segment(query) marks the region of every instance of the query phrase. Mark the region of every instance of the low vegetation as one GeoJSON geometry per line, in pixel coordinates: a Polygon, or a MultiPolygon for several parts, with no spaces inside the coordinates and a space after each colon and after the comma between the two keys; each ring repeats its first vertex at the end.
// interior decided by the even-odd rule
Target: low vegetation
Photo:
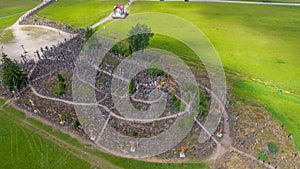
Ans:
{"type": "MultiPolygon", "coordinates": [[[[45,125],[40,122],[33,119],[27,118],[26,122],[24,114],[9,106],[6,107],[0,110],[0,143],[4,146],[0,146],[0,156],[3,161],[0,165],[1,168],[25,168],[43,168],[47,167],[58,168],[72,168],[76,169],[87,168],[96,168],[82,159],[77,158],[76,153],[76,149],[79,149],[100,158],[102,160],[102,167],[110,169],[111,165],[127,169],[173,169],[177,168],[192,169],[207,169],[210,167],[202,163],[155,163],[140,161],[124,158],[122,158],[106,154],[92,147],[83,144],[70,136],[54,130],[50,127],[45,125]],[[68,146],[61,145],[60,143],[52,138],[53,136],[57,139],[68,143],[68,146]],[[69,145],[75,147],[75,153],[73,148],[69,149],[69,145]],[[105,166],[108,164],[112,164],[109,166],[105,166]]],[[[4,104],[5,100],[0,100],[0,104],[4,104]]]]}
{"type": "Polygon", "coordinates": [[[65,93],[66,85],[65,81],[62,75],[61,74],[57,74],[57,82],[58,80],[57,86],[54,93],[59,96],[60,96],[65,93]]]}
{"type": "Polygon", "coordinates": [[[89,1],[83,0],[59,0],[48,7],[41,10],[37,15],[42,18],[46,18],[53,21],[60,23],[67,24],[77,28],[85,28],[90,26],[96,23],[107,16],[113,11],[113,7],[119,2],[125,4],[129,1],[125,0],[87,0],[89,1]]]}

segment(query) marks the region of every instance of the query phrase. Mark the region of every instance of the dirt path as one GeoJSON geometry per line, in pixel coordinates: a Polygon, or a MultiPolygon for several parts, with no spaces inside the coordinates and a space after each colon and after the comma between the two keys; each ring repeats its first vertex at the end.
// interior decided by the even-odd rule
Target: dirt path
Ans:
{"type": "MultiPolygon", "coordinates": [[[[107,165],[105,168],[116,167],[100,158],[96,156],[87,153],[83,150],[73,146],[70,144],[60,139],[29,123],[25,120],[22,121],[24,127],[28,127],[33,128],[42,136],[46,138],[50,138],[58,142],[61,147],[67,147],[69,151],[78,156],[77,154],[85,154],[87,157],[80,156],[80,157],[96,166],[107,165]]],[[[210,160],[214,161],[222,156],[229,150],[231,150],[240,154],[263,165],[268,168],[274,169],[274,167],[263,162],[259,160],[255,157],[251,155],[241,151],[231,146],[230,130],[229,123],[225,121],[224,128],[224,136],[220,143],[213,137],[211,137],[216,144],[217,144],[217,148],[214,153],[210,158],[210,160]]],[[[13,104],[12,104],[15,108],[25,113],[27,117],[31,117],[47,125],[51,126],[55,129],[67,134],[79,140],[83,143],[95,146],[86,140],[75,135],[64,129],[60,126],[57,126],[50,122],[25,110],[20,108],[13,104]]],[[[54,98],[42,95],[37,92],[32,85],[29,85],[34,94],[39,97],[50,100],[61,102],[68,104],[75,105],[77,104],[82,105],[91,105],[90,103],[74,103],[74,102],[62,99],[54,98]]],[[[275,3],[253,2],[225,1],[213,0],[209,2],[213,2],[234,3],[253,4],[274,5],[279,5],[300,6],[300,4],[291,4],[275,3]]],[[[96,27],[111,19],[111,14],[92,26],[92,28],[96,27]]],[[[223,115],[225,119],[228,117],[228,113],[220,100],[218,100],[220,104],[223,111],[223,115]]],[[[198,125],[204,130],[211,136],[212,136],[204,126],[196,119],[195,120],[198,125]]],[[[213,96],[211,97],[216,97],[214,93],[212,93],[207,87],[201,86],[206,90],[213,96]]],[[[20,25],[15,24],[10,28],[14,29],[20,29],[20,25]]],[[[128,7],[134,0],[130,0],[126,7],[128,7]]],[[[18,36],[24,36],[25,34],[19,32],[18,36]]],[[[48,27],[40,26],[38,27],[49,29],[48,27]]],[[[164,160],[157,160],[157,162],[164,162],[164,160]]],[[[40,48],[40,42],[38,46],[34,46],[40,48]]],[[[204,2],[199,0],[196,2],[204,2]]],[[[54,29],[53,31],[59,31],[54,29]]],[[[92,105],[96,105],[93,103],[92,105]]]]}
{"type": "MultiPolygon", "coordinates": [[[[7,54],[11,58],[19,61],[22,59],[20,54],[27,56],[26,59],[32,59],[36,60],[39,59],[35,56],[34,52],[42,47],[48,46],[49,47],[57,44],[60,42],[64,42],[64,39],[69,39],[72,34],[67,33],[57,29],[45,26],[31,25],[20,25],[19,22],[23,17],[27,16],[30,12],[35,10],[46,4],[47,4],[48,0],[44,1],[34,8],[28,11],[23,15],[11,26],[5,29],[13,31],[14,39],[7,43],[1,45],[3,48],[3,52],[7,54]]],[[[16,15],[18,14],[13,14],[16,15]]]]}
{"type": "MultiPolygon", "coordinates": [[[[210,135],[211,139],[217,144],[217,147],[213,154],[207,159],[207,161],[211,161],[214,163],[217,159],[221,158],[224,154],[230,150],[231,150],[258,163],[263,165],[268,168],[272,169],[276,168],[263,162],[250,154],[244,152],[237,149],[231,145],[232,141],[230,135],[230,127],[228,122],[224,122],[224,133],[221,142],[217,141],[209,131],[195,118],[194,120],[206,133],[210,135]]],[[[61,102],[73,105],[79,104],[84,105],[87,103],[74,103],[74,102],[61,99],[55,98],[50,97],[39,94],[33,87],[32,85],[29,85],[34,94],[45,99],[47,99],[61,102]]],[[[217,96],[209,89],[204,86],[200,86],[204,89],[211,94],[211,96],[215,98],[220,103],[222,111],[223,111],[223,116],[225,119],[229,116],[227,111],[225,107],[217,96]]],[[[105,71],[98,68],[98,67],[94,66],[97,70],[102,72],[105,73],[110,73],[105,71]]],[[[108,110],[110,109],[105,106],[101,105],[101,107],[106,108],[104,109],[108,110]]],[[[128,81],[128,79],[124,79],[123,77],[120,77],[121,80],[125,80],[128,81]]],[[[114,113],[110,113],[109,118],[111,115],[116,116],[114,113]]],[[[124,121],[129,119],[125,118],[121,117],[124,121]]],[[[119,78],[118,76],[114,76],[115,78],[119,78]]],[[[47,122],[43,119],[42,120],[43,122],[47,122]]],[[[154,120],[152,119],[145,119],[148,120],[154,120]]],[[[135,121],[137,120],[131,119],[135,121]]],[[[89,105],[91,104],[90,102],[89,105]]]]}

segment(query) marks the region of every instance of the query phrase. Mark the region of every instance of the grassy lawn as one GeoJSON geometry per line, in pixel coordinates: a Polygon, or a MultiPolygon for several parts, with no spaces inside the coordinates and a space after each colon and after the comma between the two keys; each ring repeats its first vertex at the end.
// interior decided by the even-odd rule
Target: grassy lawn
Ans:
{"type": "Polygon", "coordinates": [[[260,84],[252,82],[246,81],[242,81],[234,84],[234,89],[235,95],[240,98],[245,99],[244,98],[253,100],[258,102],[264,106],[274,117],[282,123],[287,132],[292,134],[292,137],[296,145],[297,150],[300,150],[300,125],[299,120],[300,100],[299,98],[285,93],[280,93],[278,89],[260,84]]]}
{"type": "Polygon", "coordinates": [[[35,6],[41,1],[37,0],[1,0],[0,3],[0,29],[6,28],[7,27],[11,25],[15,22],[16,22],[19,17],[27,11],[31,9],[35,6]]]}
{"type": "Polygon", "coordinates": [[[273,2],[288,3],[300,3],[300,0],[229,0],[232,1],[246,1],[261,2],[273,2]]]}
{"type": "Polygon", "coordinates": [[[10,30],[6,30],[0,31],[0,43],[4,44],[7,43],[13,39],[14,37],[13,31],[9,29],[10,30]]]}
{"type": "Polygon", "coordinates": [[[33,168],[79,168],[90,168],[91,166],[86,162],[77,158],[73,155],[66,149],[62,148],[52,141],[46,138],[40,136],[29,128],[18,122],[15,118],[20,118],[22,115],[16,115],[15,109],[3,110],[8,112],[4,113],[1,109],[0,114],[0,144],[1,142],[0,151],[0,160],[1,158],[0,168],[22,168],[26,169],[33,168]],[[7,115],[7,113],[12,113],[14,114],[7,115]]]}
{"type": "MultiPolygon", "coordinates": [[[[54,130],[50,127],[45,125],[40,122],[33,119],[26,119],[30,126],[24,122],[25,116],[24,114],[9,106],[8,106],[0,110],[0,160],[1,158],[0,168],[57,168],[93,168],[96,166],[92,166],[84,160],[78,158],[73,154],[74,150],[67,146],[61,145],[55,140],[48,137],[53,136],[68,143],[68,144],[100,158],[102,160],[101,164],[106,168],[105,164],[107,163],[120,168],[129,169],[176,169],[180,168],[185,169],[201,169],[210,168],[206,165],[201,163],[180,163],[176,164],[162,163],[155,163],[145,162],[117,157],[106,154],[80,142],[70,136],[54,130]],[[33,127],[37,127],[42,130],[42,132],[38,131],[33,127]],[[47,137],[41,132],[48,133],[47,137]]],[[[0,99],[0,105],[3,105],[5,101],[0,99]]],[[[85,157],[82,153],[79,155],[85,157]]]]}
{"type": "MultiPolygon", "coordinates": [[[[300,61],[299,57],[300,53],[300,30],[300,7],[287,7],[275,6],[232,4],[207,3],[157,2],[135,2],[130,8],[132,13],[144,12],[144,6],[147,6],[147,12],[162,12],[167,13],[181,17],[189,21],[205,33],[217,50],[226,69],[232,69],[237,72],[241,72],[251,78],[255,78],[287,90],[300,94],[300,61]]],[[[187,37],[190,34],[185,33],[187,37]]]]}
{"type": "MultiPolygon", "coordinates": [[[[134,2],[130,8],[132,14],[147,12],[162,12],[182,17],[193,24],[206,34],[218,52],[227,73],[230,73],[251,81],[259,81],[259,83],[252,83],[245,88],[238,88],[241,96],[258,100],[264,105],[268,105],[267,108],[284,126],[292,135],[297,146],[297,150],[300,151],[300,139],[299,127],[300,119],[295,117],[299,116],[300,104],[300,58],[300,30],[300,7],[253,5],[213,3],[194,3],[172,2],[134,2]],[[292,95],[287,95],[284,100],[281,95],[272,95],[282,88],[285,93],[295,93],[292,95]],[[265,86],[263,94],[258,91],[265,86]],[[249,90],[253,92],[250,96],[249,90]],[[281,106],[285,104],[290,106],[281,106]],[[145,12],[145,5],[147,8],[145,12]]],[[[189,48],[176,40],[160,35],[156,35],[151,41],[151,47],[162,48],[187,57],[187,61],[193,63],[195,59],[193,58],[194,54],[189,48]]],[[[160,23],[156,23],[157,18],[153,18],[149,17],[139,21],[132,19],[133,15],[124,20],[118,21],[112,26],[106,24],[106,30],[100,30],[105,34],[111,37],[119,37],[118,32],[127,32],[133,24],[137,22],[146,23],[154,29],[163,29],[160,23]]],[[[182,31],[183,36],[187,39],[194,39],[189,32],[182,31]]],[[[180,25],[167,22],[167,25],[173,24],[175,28],[180,25]]],[[[170,29],[170,35],[176,31],[170,29]]],[[[183,25],[182,29],[186,29],[183,25]]]]}
{"type": "Polygon", "coordinates": [[[96,23],[110,14],[113,10],[114,5],[115,5],[119,2],[120,2],[125,5],[127,2],[127,0],[113,0],[109,1],[101,0],[59,0],[59,1],[53,4],[48,7],[41,10],[38,14],[38,16],[43,17],[45,17],[51,20],[55,21],[59,23],[63,23],[68,24],[74,27],[85,28],[92,25],[96,23]]]}
{"type": "Polygon", "coordinates": [[[4,31],[4,29],[10,26],[16,22],[20,16],[21,16],[27,11],[31,9],[35,6],[41,1],[37,0],[1,0],[0,3],[0,43],[5,43],[13,39],[13,35],[11,31],[4,31]]]}

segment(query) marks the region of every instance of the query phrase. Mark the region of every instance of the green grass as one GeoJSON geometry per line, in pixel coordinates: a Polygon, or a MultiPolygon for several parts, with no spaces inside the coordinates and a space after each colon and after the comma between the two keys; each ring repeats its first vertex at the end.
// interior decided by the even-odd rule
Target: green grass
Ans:
{"type": "MultiPolygon", "coordinates": [[[[60,145],[54,140],[38,132],[23,121],[25,119],[25,115],[21,112],[7,105],[4,109],[0,110],[0,160],[1,158],[0,168],[68,168],[89,168],[93,166],[73,155],[67,147],[60,145]]],[[[179,169],[199,169],[210,168],[207,165],[200,163],[155,163],[146,162],[123,158],[117,157],[103,153],[88,145],[84,145],[77,140],[69,136],[58,131],[54,131],[51,127],[40,122],[30,118],[26,121],[50,135],[67,142],[70,145],[85,151],[86,152],[94,155],[100,157],[104,162],[108,162],[118,167],[126,169],[179,169]]],[[[0,99],[0,104],[4,104],[5,101],[0,99]]]]}
{"type": "MultiPolygon", "coordinates": [[[[183,18],[192,23],[206,34],[218,52],[226,71],[235,74],[241,75],[244,79],[260,81],[260,83],[251,83],[245,88],[241,88],[238,83],[235,87],[239,96],[257,100],[263,105],[267,105],[267,109],[285,126],[286,130],[292,134],[298,151],[300,151],[299,115],[300,105],[299,101],[300,87],[300,58],[300,49],[298,44],[300,44],[300,27],[300,7],[271,6],[259,5],[226,4],[216,3],[193,3],[171,2],[162,3],[160,2],[134,2],[130,8],[131,13],[145,12],[143,7],[147,6],[146,12],[162,12],[172,14],[183,18]],[[280,87],[285,91],[295,93],[296,95],[285,94],[284,98],[280,95],[274,95],[280,87]],[[262,93],[256,92],[259,88],[262,93]],[[259,84],[261,83],[266,85],[270,87],[259,84]]],[[[165,36],[155,35],[151,42],[151,47],[158,47],[187,57],[187,62],[192,63],[196,61],[195,54],[186,46],[176,40],[165,36]]],[[[126,21],[122,21],[114,27],[110,27],[107,23],[105,33],[109,36],[119,36],[116,32],[120,31],[125,32],[129,30],[127,24],[133,24],[130,15],[126,21]]],[[[147,26],[156,28],[161,23],[155,23],[156,18],[149,18],[144,21],[151,24],[147,26]]],[[[187,39],[192,39],[190,32],[182,32],[187,39]]],[[[169,32],[175,34],[177,32],[169,32]]]]}
{"type": "MultiPolygon", "coordinates": [[[[226,69],[232,69],[236,72],[241,72],[251,78],[256,78],[271,84],[300,94],[300,63],[299,54],[300,56],[300,49],[298,45],[300,41],[300,7],[289,7],[277,6],[255,5],[234,4],[212,3],[197,3],[167,2],[163,3],[159,2],[136,2],[130,7],[131,13],[135,13],[144,12],[144,6],[147,6],[146,12],[162,12],[182,17],[196,26],[205,33],[217,50],[226,69]]],[[[165,44],[164,46],[169,47],[171,44],[165,44]]],[[[189,36],[189,33],[185,32],[186,36],[189,36]]],[[[174,48],[173,50],[181,51],[174,48]]]]}
{"type": "Polygon", "coordinates": [[[12,40],[13,38],[14,40],[14,35],[12,30],[2,30],[4,31],[0,31],[0,43],[5,44],[12,40]]]}
{"type": "MultiPolygon", "coordinates": [[[[132,14],[146,12],[162,12],[182,17],[193,24],[206,34],[218,52],[226,72],[241,77],[250,81],[258,81],[259,83],[248,82],[251,84],[244,88],[240,87],[238,82],[235,86],[237,95],[251,99],[258,100],[261,104],[266,105],[268,110],[283,124],[287,131],[291,133],[295,142],[297,150],[300,151],[300,129],[299,125],[300,121],[299,116],[300,105],[299,101],[300,97],[300,50],[299,46],[300,42],[300,13],[300,7],[273,6],[257,5],[232,4],[210,3],[155,2],[134,2],[130,8],[132,14]],[[288,93],[296,93],[292,95],[285,93],[284,98],[280,95],[274,95],[274,92],[278,94],[279,87],[288,93]],[[144,6],[148,6],[145,12],[144,6]],[[257,92],[258,88],[262,93],[257,92]]],[[[140,17],[144,19],[139,20],[133,15],[129,16],[126,20],[118,21],[111,24],[106,24],[106,29],[98,29],[101,33],[113,38],[120,37],[129,30],[131,26],[137,22],[146,23],[155,31],[165,28],[157,21],[159,17],[140,17]]],[[[187,46],[175,39],[164,35],[158,35],[156,34],[151,41],[150,47],[154,47],[165,49],[181,56],[190,65],[194,65],[199,63],[193,51],[187,46]]],[[[182,33],[181,37],[191,40],[193,39],[192,33],[180,30],[182,33]]],[[[170,19],[164,24],[172,25],[176,28],[181,24],[174,24],[170,19]]],[[[178,34],[176,29],[168,29],[168,34],[178,34]]],[[[186,29],[183,25],[181,28],[186,29]]]]}
{"type": "Polygon", "coordinates": [[[264,106],[277,120],[281,122],[285,129],[291,134],[294,141],[296,145],[296,149],[300,152],[300,127],[299,118],[300,102],[300,98],[295,96],[290,95],[286,93],[279,93],[279,89],[252,82],[246,81],[235,83],[234,88],[235,95],[240,98],[244,98],[249,99],[256,101],[264,106]]]}
{"type": "Polygon", "coordinates": [[[101,0],[59,0],[48,7],[41,10],[38,14],[38,16],[47,18],[56,22],[70,25],[74,27],[83,28],[85,28],[92,25],[96,23],[110,14],[113,10],[114,5],[115,5],[119,2],[120,2],[125,5],[127,2],[127,0],[113,0],[109,1],[101,0]]]}
{"type": "Polygon", "coordinates": [[[300,0],[229,0],[232,1],[246,1],[261,2],[273,2],[288,3],[300,3],[300,0]]]}
{"type": "MultiPolygon", "coordinates": [[[[36,133],[29,128],[24,126],[10,117],[14,114],[8,115],[3,113],[3,111],[0,111],[0,140],[1,144],[0,149],[0,160],[1,158],[0,168],[24,168],[22,169],[31,168],[79,168],[89,168],[91,167],[88,163],[77,158],[65,149],[60,147],[52,141],[46,138],[41,137],[36,133]]],[[[5,109],[9,113],[15,113],[16,110],[12,109],[5,109]]],[[[20,117],[15,116],[16,119],[20,117]]]]}
{"type": "Polygon", "coordinates": [[[16,22],[19,17],[27,11],[31,9],[35,6],[41,1],[38,0],[1,0],[0,3],[0,29],[3,29],[11,25],[15,22],[16,22]]]}
{"type": "Polygon", "coordinates": [[[10,26],[15,23],[18,19],[20,17],[27,11],[31,9],[39,3],[39,0],[1,0],[0,3],[0,44],[4,44],[8,42],[14,38],[12,32],[8,30],[9,31],[3,30],[6,28],[10,26]]]}
{"type": "Polygon", "coordinates": [[[264,152],[262,151],[258,152],[256,155],[260,160],[264,161],[268,161],[269,159],[268,155],[264,152]]]}

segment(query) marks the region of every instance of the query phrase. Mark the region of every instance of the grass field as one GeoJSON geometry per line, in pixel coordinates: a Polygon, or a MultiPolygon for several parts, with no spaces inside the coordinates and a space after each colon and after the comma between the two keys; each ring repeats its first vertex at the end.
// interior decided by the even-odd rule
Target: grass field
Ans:
{"type": "Polygon", "coordinates": [[[246,1],[261,2],[273,2],[288,3],[300,3],[300,0],[230,0],[233,1],[246,1]]]}
{"type": "MultiPolygon", "coordinates": [[[[193,24],[206,34],[218,52],[227,73],[238,75],[240,78],[252,81],[259,81],[259,83],[252,83],[246,87],[238,87],[236,84],[238,98],[258,99],[263,105],[268,105],[267,108],[274,116],[278,120],[284,125],[288,132],[292,134],[298,150],[300,151],[300,136],[299,127],[300,119],[295,117],[299,116],[300,98],[300,45],[300,7],[271,6],[259,5],[226,4],[220,3],[193,3],[171,2],[134,2],[130,8],[132,14],[147,12],[162,12],[182,17],[193,24]],[[284,99],[279,95],[271,95],[278,92],[280,88],[286,93],[295,93],[284,99]],[[250,90],[253,94],[251,95],[246,92],[250,90]],[[290,106],[277,106],[285,104],[290,106]],[[274,100],[269,102],[268,98],[274,100]],[[144,10],[145,5],[148,8],[144,10]]],[[[181,53],[186,56],[194,54],[186,47],[182,46],[178,41],[161,36],[155,36],[150,46],[169,50],[177,54],[181,53]]],[[[136,22],[129,16],[126,21],[120,21],[112,27],[106,25],[106,34],[110,36],[118,36],[117,31],[126,32],[136,22]]],[[[145,23],[150,23],[150,27],[159,27],[158,23],[154,22],[157,18],[145,18],[145,23]]],[[[191,39],[189,32],[182,32],[183,36],[191,39]]],[[[193,63],[193,57],[188,59],[193,63]]]]}
{"type": "MultiPolygon", "coordinates": [[[[232,72],[241,74],[246,79],[258,79],[266,85],[262,85],[257,83],[239,83],[235,85],[237,95],[241,98],[248,98],[257,100],[267,108],[271,112],[274,117],[282,123],[287,131],[292,134],[297,150],[300,151],[300,120],[298,117],[300,114],[300,77],[300,30],[300,7],[289,7],[245,5],[210,3],[154,3],[145,2],[133,4],[130,9],[134,12],[142,12],[143,6],[147,6],[147,11],[164,12],[182,17],[194,24],[204,32],[214,45],[219,54],[222,61],[227,72],[232,72]],[[287,95],[288,94],[279,95],[279,88],[293,92],[299,96],[287,95]]],[[[166,50],[171,43],[165,43],[166,50]]],[[[173,48],[177,53],[179,48],[173,48]]],[[[162,43],[160,46],[165,47],[162,43]]]]}
{"type": "Polygon", "coordinates": [[[9,26],[16,22],[19,17],[27,11],[37,5],[40,1],[38,0],[1,0],[0,3],[0,30],[9,26]]]}
{"type": "MultiPolygon", "coordinates": [[[[43,124],[38,121],[28,118],[26,121],[24,114],[9,106],[0,109],[0,144],[1,142],[0,151],[0,168],[20,168],[24,169],[41,168],[70,168],[75,169],[90,168],[94,168],[95,166],[88,163],[83,159],[90,161],[93,160],[83,154],[78,154],[78,149],[97,157],[101,159],[100,163],[101,163],[103,169],[107,169],[113,166],[126,169],[173,169],[177,168],[190,169],[200,169],[209,168],[208,166],[200,163],[180,163],[176,164],[143,162],[130,159],[121,158],[109,155],[97,150],[90,146],[84,145],[68,135],[62,133],[54,130],[50,127],[43,124]],[[65,142],[69,145],[63,145],[59,142],[65,142]],[[76,157],[76,154],[83,158],[76,157]]],[[[4,104],[5,100],[0,100],[0,105],[4,104]]]]}
{"type": "Polygon", "coordinates": [[[5,43],[13,39],[13,35],[11,31],[5,31],[4,29],[10,26],[16,22],[20,16],[21,16],[27,11],[31,9],[35,6],[41,1],[37,0],[1,0],[0,3],[0,43],[5,43]]]}
{"type": "Polygon", "coordinates": [[[119,2],[120,2],[125,5],[127,2],[127,0],[113,0],[109,1],[101,0],[59,0],[59,1],[46,8],[41,10],[38,14],[38,16],[43,17],[45,17],[51,20],[55,21],[59,23],[63,23],[68,24],[74,27],[76,27],[85,28],[94,24],[110,14],[113,10],[114,5],[115,5],[119,2]]]}
{"type": "Polygon", "coordinates": [[[250,99],[259,103],[265,107],[274,117],[282,123],[287,132],[292,134],[292,138],[296,144],[296,149],[300,151],[300,126],[299,119],[300,101],[299,97],[297,97],[284,93],[280,93],[278,89],[260,84],[248,81],[242,81],[234,84],[234,91],[235,95],[241,98],[245,98],[250,99]]]}

